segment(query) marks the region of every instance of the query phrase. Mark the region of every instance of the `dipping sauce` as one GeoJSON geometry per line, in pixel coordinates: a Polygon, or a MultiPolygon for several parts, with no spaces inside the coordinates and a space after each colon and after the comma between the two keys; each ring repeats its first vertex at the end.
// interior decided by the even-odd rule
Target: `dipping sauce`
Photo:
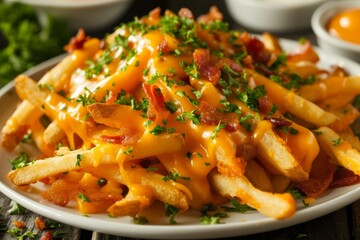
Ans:
{"type": "Polygon", "coordinates": [[[342,12],[341,12],[332,19],[330,21],[327,26],[327,29],[331,35],[335,36],[339,38],[353,43],[360,44],[360,8],[356,9],[347,10],[342,12]]]}

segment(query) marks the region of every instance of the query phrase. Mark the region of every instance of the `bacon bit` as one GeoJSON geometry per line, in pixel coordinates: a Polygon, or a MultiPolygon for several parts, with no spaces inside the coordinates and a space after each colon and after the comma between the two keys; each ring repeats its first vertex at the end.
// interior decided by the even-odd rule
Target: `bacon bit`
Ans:
{"type": "Polygon", "coordinates": [[[72,37],[70,41],[64,48],[68,53],[70,53],[77,49],[82,49],[84,44],[90,37],[85,35],[85,33],[84,29],[80,28],[77,33],[75,37],[72,37]]]}
{"type": "Polygon", "coordinates": [[[132,145],[136,143],[138,139],[137,135],[133,134],[129,135],[115,135],[117,136],[111,135],[101,135],[100,138],[101,140],[109,143],[118,144],[125,146],[132,145]]]}
{"type": "Polygon", "coordinates": [[[271,111],[271,107],[272,105],[268,98],[266,97],[260,97],[258,101],[258,108],[259,112],[265,114],[270,112],[271,111]]]}
{"type": "Polygon", "coordinates": [[[26,227],[26,223],[22,221],[16,220],[12,222],[12,225],[18,228],[22,228],[21,229],[26,227]]]}
{"type": "Polygon", "coordinates": [[[330,187],[334,188],[352,185],[358,183],[360,183],[360,176],[356,175],[351,171],[345,168],[341,167],[339,167],[335,172],[333,181],[332,182],[330,185],[330,187]]]}
{"type": "Polygon", "coordinates": [[[264,118],[265,120],[269,120],[275,127],[288,127],[292,125],[292,122],[284,119],[282,118],[277,117],[265,116],[264,118]]]}
{"type": "Polygon", "coordinates": [[[221,76],[221,73],[220,68],[214,65],[210,62],[210,53],[208,49],[196,49],[193,54],[194,60],[196,65],[199,69],[200,73],[203,77],[216,84],[219,80],[221,76]]]}
{"type": "Polygon", "coordinates": [[[154,9],[149,12],[149,17],[155,19],[156,19],[160,18],[161,10],[161,9],[162,8],[158,7],[154,9]]]}
{"type": "Polygon", "coordinates": [[[42,193],[43,198],[57,205],[62,206],[66,206],[69,202],[70,201],[75,198],[79,188],[79,184],[75,182],[70,182],[63,179],[59,179],[54,182],[50,188],[42,193]]]}
{"type": "Polygon", "coordinates": [[[117,97],[116,94],[115,95],[113,91],[110,91],[107,97],[106,102],[108,104],[114,104],[114,101],[115,103],[117,97]]]}
{"type": "Polygon", "coordinates": [[[35,218],[34,225],[35,223],[35,228],[36,228],[41,231],[45,229],[46,227],[44,219],[41,217],[39,216],[35,218]]]}
{"type": "Polygon", "coordinates": [[[237,131],[240,127],[239,121],[237,116],[235,113],[231,113],[225,114],[218,109],[207,102],[205,101],[201,101],[198,110],[201,116],[201,123],[209,125],[218,125],[220,121],[221,122],[225,124],[226,124],[225,130],[229,132],[233,132],[237,131]]]}
{"type": "Polygon", "coordinates": [[[212,6],[207,14],[199,16],[197,20],[197,22],[202,23],[209,23],[216,20],[222,21],[223,19],[223,15],[216,6],[212,6]]]}
{"type": "Polygon", "coordinates": [[[160,88],[159,88],[154,84],[149,85],[144,83],[143,86],[146,95],[149,100],[148,112],[147,114],[149,118],[149,119],[153,120],[153,121],[157,119],[161,120],[163,119],[167,119],[168,117],[169,112],[167,110],[165,106],[165,100],[160,88]]]}
{"type": "Polygon", "coordinates": [[[236,61],[228,58],[224,58],[220,59],[216,65],[217,66],[221,69],[222,69],[226,66],[225,65],[227,66],[232,70],[239,73],[242,72],[243,69],[242,68],[236,61]]]}
{"type": "Polygon", "coordinates": [[[115,136],[103,135],[101,135],[100,139],[103,141],[110,143],[117,144],[125,145],[123,143],[125,140],[126,136],[124,135],[118,136],[120,135],[115,136]]]}
{"type": "Polygon", "coordinates": [[[255,69],[254,67],[253,60],[252,56],[248,55],[244,57],[242,61],[243,64],[245,68],[254,69],[255,69]]]}
{"type": "Polygon", "coordinates": [[[313,161],[312,168],[309,175],[309,179],[303,182],[297,183],[295,186],[307,196],[316,198],[321,196],[328,188],[333,180],[333,177],[336,170],[337,166],[334,164],[329,163],[329,157],[324,153],[320,153],[318,157],[313,161]]]}
{"type": "Polygon", "coordinates": [[[179,16],[184,18],[193,19],[194,19],[193,13],[187,8],[181,8],[178,13],[179,16]]]}
{"type": "Polygon", "coordinates": [[[165,41],[161,42],[157,47],[157,50],[164,53],[165,54],[169,54],[171,52],[171,48],[169,46],[167,41],[165,41]]]}
{"type": "Polygon", "coordinates": [[[41,236],[40,240],[53,240],[53,235],[52,231],[46,231],[42,237],[41,236]]]}
{"type": "Polygon", "coordinates": [[[266,64],[269,59],[270,59],[271,55],[265,47],[265,45],[259,39],[254,37],[246,44],[246,49],[247,47],[248,52],[253,58],[255,62],[266,64]]]}
{"type": "Polygon", "coordinates": [[[160,88],[159,88],[154,84],[148,85],[150,84],[143,84],[144,89],[147,96],[150,102],[151,103],[158,108],[159,108],[162,110],[166,110],[164,97],[162,93],[160,88]]]}

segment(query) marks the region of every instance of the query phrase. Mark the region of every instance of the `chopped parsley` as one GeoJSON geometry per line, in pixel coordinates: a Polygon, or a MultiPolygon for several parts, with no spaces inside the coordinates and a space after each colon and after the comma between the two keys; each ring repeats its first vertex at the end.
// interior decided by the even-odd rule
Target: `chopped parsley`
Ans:
{"type": "Polygon", "coordinates": [[[76,166],[80,166],[79,167],[81,166],[81,162],[84,158],[84,155],[82,154],[77,154],[76,157],[76,166]]]}
{"type": "Polygon", "coordinates": [[[85,193],[80,193],[76,196],[81,200],[82,203],[87,202],[89,202],[90,204],[91,201],[88,197],[83,194],[85,193]]]}
{"type": "Polygon", "coordinates": [[[165,203],[165,213],[166,217],[169,217],[169,223],[172,224],[176,224],[177,222],[175,220],[175,215],[179,213],[179,209],[176,207],[167,203],[165,203]]]}
{"type": "Polygon", "coordinates": [[[101,187],[105,186],[107,183],[108,182],[107,179],[103,178],[99,178],[101,179],[98,179],[97,184],[101,187]]]}
{"type": "Polygon", "coordinates": [[[29,155],[27,153],[23,152],[18,157],[11,161],[12,168],[13,170],[18,168],[22,168],[27,166],[31,163],[29,159],[29,155]]]}
{"type": "Polygon", "coordinates": [[[26,208],[25,208],[16,202],[15,201],[11,201],[10,204],[10,209],[8,211],[9,214],[12,215],[21,215],[25,214],[26,210],[26,208]]]}
{"type": "Polygon", "coordinates": [[[149,223],[149,220],[144,216],[135,216],[134,218],[134,222],[135,224],[139,224],[141,225],[149,223]]]}
{"type": "Polygon", "coordinates": [[[178,109],[178,107],[172,99],[171,99],[167,102],[165,102],[165,106],[167,110],[168,110],[172,113],[175,113],[178,109]]]}
{"type": "Polygon", "coordinates": [[[192,123],[196,125],[200,125],[201,117],[201,115],[197,113],[194,112],[197,110],[193,110],[189,112],[184,112],[177,116],[176,119],[176,120],[181,122],[184,123],[185,121],[185,119],[187,119],[191,120],[192,123]]]}
{"type": "Polygon", "coordinates": [[[209,137],[213,140],[218,137],[218,132],[219,134],[220,130],[226,127],[226,124],[222,124],[221,121],[220,121],[213,131],[212,135],[209,137]]]}
{"type": "Polygon", "coordinates": [[[337,138],[339,139],[332,140],[333,146],[336,146],[340,144],[341,140],[341,138],[337,138]]]}
{"type": "Polygon", "coordinates": [[[246,212],[255,210],[255,209],[251,207],[246,204],[242,204],[237,201],[238,200],[232,199],[231,198],[230,203],[234,206],[232,207],[224,206],[220,207],[222,208],[227,212],[237,212],[244,213],[246,212]]]}
{"type": "Polygon", "coordinates": [[[174,173],[170,171],[169,173],[168,171],[168,175],[163,177],[162,180],[166,182],[170,180],[177,181],[179,179],[190,181],[190,177],[186,177],[182,176],[178,173],[174,173]]]}

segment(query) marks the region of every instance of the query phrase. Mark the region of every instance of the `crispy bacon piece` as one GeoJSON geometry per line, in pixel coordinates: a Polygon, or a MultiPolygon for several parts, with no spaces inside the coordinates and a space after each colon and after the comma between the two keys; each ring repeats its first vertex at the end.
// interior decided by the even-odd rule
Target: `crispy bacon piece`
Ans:
{"type": "Polygon", "coordinates": [[[334,188],[339,187],[348,186],[353,184],[360,183],[360,176],[356,175],[351,171],[347,169],[342,167],[338,167],[336,171],[335,170],[334,178],[331,184],[330,183],[330,187],[334,188]]]}
{"type": "Polygon", "coordinates": [[[118,144],[125,146],[135,144],[138,139],[137,135],[101,135],[100,138],[101,140],[109,143],[118,144]]]}
{"type": "Polygon", "coordinates": [[[209,23],[216,20],[220,20],[219,21],[223,20],[223,15],[216,6],[212,6],[209,11],[209,13],[202,15],[198,17],[197,22],[202,23],[209,23]]]}
{"type": "Polygon", "coordinates": [[[223,57],[225,58],[221,58],[216,65],[221,69],[222,69],[226,66],[227,66],[232,70],[238,73],[242,72],[243,69],[235,60],[227,58],[223,57]]]}
{"type": "Polygon", "coordinates": [[[203,123],[209,125],[218,125],[219,123],[220,122],[226,124],[225,130],[229,132],[233,132],[237,131],[240,127],[239,121],[237,115],[234,113],[228,113],[226,114],[222,112],[218,109],[207,102],[205,101],[201,101],[200,106],[199,104],[198,110],[201,116],[201,123],[203,123]]]}
{"type": "Polygon", "coordinates": [[[76,182],[70,182],[63,179],[59,179],[54,182],[50,188],[42,193],[42,196],[47,200],[54,203],[55,204],[61,206],[66,206],[69,202],[70,201],[75,198],[78,192],[79,188],[79,184],[76,182]]]}
{"type": "Polygon", "coordinates": [[[35,228],[36,228],[41,231],[45,229],[46,227],[45,222],[43,218],[38,216],[38,217],[35,218],[34,222],[35,228]]]}
{"type": "Polygon", "coordinates": [[[321,196],[329,187],[333,179],[334,174],[336,170],[337,166],[334,164],[329,163],[328,156],[323,154],[317,157],[313,163],[313,165],[309,175],[309,179],[303,182],[297,183],[295,186],[307,196],[316,198],[321,196]]]}
{"type": "Polygon", "coordinates": [[[271,111],[271,107],[272,105],[268,98],[266,97],[260,97],[258,101],[258,108],[259,112],[265,114],[271,111]]]}
{"type": "Polygon", "coordinates": [[[158,51],[163,53],[165,54],[169,54],[171,52],[171,48],[169,46],[167,41],[162,41],[157,47],[157,49],[158,51]]]}
{"type": "Polygon", "coordinates": [[[184,18],[193,19],[194,19],[193,13],[187,8],[181,8],[178,13],[179,16],[184,18]]]}
{"type": "Polygon", "coordinates": [[[271,56],[270,52],[266,50],[265,45],[257,38],[253,37],[246,45],[247,50],[248,52],[252,57],[255,62],[259,63],[266,64],[268,60],[269,60],[271,56]]]}
{"type": "Polygon", "coordinates": [[[161,9],[162,8],[158,7],[149,12],[149,17],[155,19],[156,19],[160,18],[161,10],[161,9]]]}
{"type": "Polygon", "coordinates": [[[53,240],[53,235],[52,231],[46,231],[44,235],[39,239],[41,240],[53,240]]]}
{"type": "Polygon", "coordinates": [[[221,72],[219,67],[211,63],[210,58],[210,53],[208,49],[196,49],[193,54],[194,60],[196,65],[199,69],[201,75],[208,80],[216,84],[219,80],[221,76],[221,72]]]}
{"type": "Polygon", "coordinates": [[[161,121],[168,118],[168,116],[169,112],[167,110],[165,106],[165,100],[160,88],[155,85],[157,84],[147,84],[143,84],[144,91],[146,95],[149,100],[148,112],[147,114],[149,119],[153,120],[153,121],[157,119],[161,121]]]}
{"type": "Polygon", "coordinates": [[[288,127],[292,125],[292,122],[289,121],[283,118],[267,116],[264,117],[265,120],[269,120],[275,127],[288,127]]]}
{"type": "Polygon", "coordinates": [[[77,33],[76,36],[71,38],[70,41],[64,48],[68,53],[70,53],[77,49],[82,49],[84,44],[90,37],[88,36],[86,36],[85,31],[81,28],[80,28],[77,33]]]}
{"type": "Polygon", "coordinates": [[[12,222],[12,225],[18,228],[22,228],[21,229],[26,227],[26,223],[22,221],[16,220],[12,222]]]}

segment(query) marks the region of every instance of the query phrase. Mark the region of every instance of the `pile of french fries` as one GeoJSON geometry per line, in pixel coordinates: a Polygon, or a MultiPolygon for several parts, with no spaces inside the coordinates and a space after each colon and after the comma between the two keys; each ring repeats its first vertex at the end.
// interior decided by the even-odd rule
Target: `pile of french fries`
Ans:
{"type": "Polygon", "coordinates": [[[288,190],[296,187],[309,197],[320,197],[331,185],[338,170],[347,169],[353,177],[360,176],[360,141],[351,128],[360,113],[351,103],[360,92],[360,77],[350,76],[340,67],[325,69],[317,67],[318,55],[306,39],[299,43],[298,52],[285,53],[278,39],[268,33],[264,33],[261,40],[244,32],[228,30],[220,12],[214,6],[209,13],[195,20],[189,9],[181,9],[177,15],[167,10],[163,17],[159,9],[155,9],[147,16],[122,25],[104,39],[90,38],[81,30],[67,46],[68,55],[37,82],[24,75],[15,78],[15,89],[22,101],[2,129],[1,145],[10,151],[20,147],[22,139],[31,133],[33,141],[42,153],[37,159],[10,171],[7,178],[16,186],[24,186],[40,182],[50,187],[41,194],[46,200],[65,207],[70,201],[76,201],[79,211],[86,214],[107,212],[113,216],[138,216],[143,209],[151,207],[154,201],[160,201],[179,212],[195,209],[211,204],[219,205],[235,199],[255,209],[265,216],[280,219],[291,217],[296,211],[296,202],[288,190]]]}

